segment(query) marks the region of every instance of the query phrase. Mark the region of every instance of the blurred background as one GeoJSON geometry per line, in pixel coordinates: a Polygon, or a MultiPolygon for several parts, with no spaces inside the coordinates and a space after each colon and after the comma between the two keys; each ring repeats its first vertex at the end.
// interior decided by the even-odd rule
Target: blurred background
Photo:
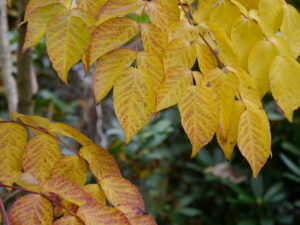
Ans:
{"type": "MultiPolygon", "coordinates": [[[[293,125],[289,123],[283,116],[281,111],[272,100],[271,95],[267,94],[264,100],[264,107],[271,122],[272,142],[272,157],[267,163],[256,180],[252,179],[250,167],[236,148],[230,161],[226,160],[222,151],[215,140],[201,150],[195,158],[191,159],[191,146],[180,124],[180,119],[177,106],[159,113],[157,118],[152,120],[146,127],[133,138],[129,145],[124,145],[124,134],[115,117],[113,109],[111,95],[100,104],[96,104],[93,97],[92,79],[90,75],[84,78],[84,71],[81,63],[74,66],[69,75],[69,86],[65,86],[59,79],[52,67],[47,55],[44,40],[25,56],[31,58],[25,67],[18,62],[18,47],[24,34],[17,27],[24,8],[25,1],[13,1],[12,7],[7,8],[8,21],[9,27],[8,34],[12,65],[11,72],[13,77],[17,77],[17,71],[24,67],[30,71],[31,91],[28,104],[22,111],[46,117],[52,120],[67,123],[77,128],[90,137],[98,144],[108,149],[116,158],[124,176],[137,185],[142,194],[146,204],[148,212],[152,213],[159,225],[266,225],[300,225],[300,111],[295,112],[293,125]]],[[[9,119],[8,106],[5,89],[4,81],[0,81],[0,118],[9,119]]],[[[7,209],[22,192],[14,195],[2,192],[7,209]]],[[[300,0],[288,1],[300,10],[300,0]]],[[[17,84],[19,88],[24,88],[24,83],[17,78],[17,84]]],[[[130,17],[138,20],[139,16],[132,14],[130,17]]],[[[146,15],[142,19],[143,23],[148,20],[146,15]]],[[[3,61],[0,61],[0,67],[3,68],[3,61]]],[[[71,154],[65,150],[64,154],[71,154]]]]}

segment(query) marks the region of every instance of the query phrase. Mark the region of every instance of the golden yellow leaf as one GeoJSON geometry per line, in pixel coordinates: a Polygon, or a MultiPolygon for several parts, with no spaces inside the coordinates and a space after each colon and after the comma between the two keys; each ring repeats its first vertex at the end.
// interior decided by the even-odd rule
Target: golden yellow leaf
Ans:
{"type": "Polygon", "coordinates": [[[168,42],[171,42],[172,40],[180,38],[190,42],[194,41],[198,36],[199,34],[199,30],[196,26],[192,26],[187,20],[188,19],[183,19],[176,23],[173,24],[169,27],[168,32],[168,42]]]}
{"type": "Polygon", "coordinates": [[[112,50],[117,48],[127,42],[135,36],[139,30],[138,23],[129,18],[121,17],[119,18],[113,18],[108,20],[101,24],[96,28],[92,34],[91,40],[91,44],[88,50],[88,54],[86,55],[87,59],[86,62],[89,64],[84,66],[90,68],[93,63],[99,58],[108,52],[112,50]]]}
{"type": "Polygon", "coordinates": [[[197,71],[192,71],[193,78],[197,86],[198,85],[202,85],[202,80],[203,82],[204,77],[202,73],[197,71]]]}
{"type": "MultiPolygon", "coordinates": [[[[21,172],[22,168],[22,156],[24,148],[27,142],[27,133],[26,129],[22,126],[18,124],[14,123],[0,123],[0,147],[1,145],[0,152],[0,179],[3,183],[7,179],[14,177],[15,174],[21,172]]],[[[12,184],[13,182],[12,180],[6,184],[12,184]]]]}
{"type": "Polygon", "coordinates": [[[77,156],[72,155],[70,156],[66,156],[59,160],[54,166],[51,171],[50,178],[63,177],[69,180],[76,182],[79,186],[83,186],[85,184],[87,176],[87,166],[84,160],[81,158],[77,156]]]}
{"type": "Polygon", "coordinates": [[[28,5],[27,3],[24,17],[24,21],[27,21],[28,18],[31,13],[35,10],[41,7],[43,7],[51,4],[60,3],[60,0],[43,0],[45,1],[37,0],[29,0],[28,5]]]}
{"type": "Polygon", "coordinates": [[[70,16],[78,17],[79,18],[83,21],[85,22],[85,23],[88,27],[90,31],[93,31],[95,28],[96,27],[95,24],[97,20],[90,14],[89,15],[89,11],[86,11],[80,8],[74,8],[69,11],[70,16]]]}
{"type": "Polygon", "coordinates": [[[111,89],[116,80],[123,72],[126,67],[130,66],[136,57],[136,53],[134,51],[127,49],[116,49],[106,54],[100,58],[97,62],[93,77],[94,93],[97,103],[104,99],[111,89]]]}
{"type": "Polygon", "coordinates": [[[83,188],[86,192],[90,194],[97,202],[104,204],[106,204],[106,198],[105,194],[101,188],[100,188],[98,184],[88,184],[89,185],[85,185],[83,188]]]}
{"type": "Polygon", "coordinates": [[[146,4],[145,3],[143,0],[121,0],[123,1],[117,0],[108,0],[103,6],[101,9],[100,14],[99,20],[97,23],[99,24],[111,18],[122,16],[123,16],[132,12],[133,12],[138,9],[142,6],[146,4]]]}
{"type": "Polygon", "coordinates": [[[52,207],[51,203],[46,199],[40,195],[34,194],[28,194],[26,195],[21,197],[16,200],[13,205],[10,211],[9,216],[9,220],[12,225],[22,225],[26,224],[43,225],[52,225],[53,220],[52,207]]]}
{"type": "Polygon", "coordinates": [[[54,225],[84,225],[83,223],[79,221],[76,217],[72,216],[65,216],[57,220],[52,224],[54,225]]]}
{"type": "Polygon", "coordinates": [[[216,68],[205,74],[203,82],[203,86],[205,86],[210,93],[213,98],[217,108],[218,112],[218,125],[220,133],[223,139],[226,140],[228,135],[228,131],[231,125],[231,121],[229,119],[231,114],[233,103],[235,99],[235,95],[237,90],[238,80],[235,74],[229,71],[224,71],[218,68],[216,68]]]}
{"type": "Polygon", "coordinates": [[[66,13],[55,17],[49,22],[47,26],[46,37],[46,41],[47,51],[50,59],[54,68],[57,72],[59,77],[66,83],[68,83],[67,80],[68,73],[71,67],[79,61],[87,48],[90,42],[90,32],[86,24],[79,17],[71,16],[66,13]]]}
{"type": "Polygon", "coordinates": [[[48,128],[48,132],[53,133],[57,133],[63,136],[65,136],[71,138],[75,140],[82,145],[86,145],[94,143],[93,142],[93,141],[73,127],[66,124],[61,123],[57,122],[53,122],[55,123],[51,123],[48,128]]]}
{"type": "Polygon", "coordinates": [[[248,69],[248,59],[249,53],[254,44],[265,37],[263,35],[260,28],[252,19],[249,19],[244,17],[240,17],[234,24],[231,31],[231,38],[232,44],[238,56],[238,62],[241,67],[246,70],[248,69]]]}
{"type": "Polygon", "coordinates": [[[167,35],[163,32],[157,27],[154,24],[150,23],[145,23],[140,25],[140,27],[143,44],[144,50],[158,56],[161,60],[163,58],[165,49],[167,48],[168,42],[167,35]]]}
{"type": "Polygon", "coordinates": [[[268,38],[271,38],[279,29],[282,23],[283,15],[283,8],[281,2],[281,0],[259,0],[258,12],[259,20],[258,22],[264,33],[268,38]]]}
{"type": "Polygon", "coordinates": [[[258,4],[259,0],[236,0],[239,2],[248,10],[252,9],[256,9],[258,8],[258,4]]]}
{"type": "Polygon", "coordinates": [[[58,143],[56,139],[51,136],[47,134],[40,134],[30,139],[25,147],[23,155],[23,165],[24,171],[29,173],[33,175],[39,183],[39,184],[43,184],[50,176],[51,171],[56,162],[61,159],[61,151],[58,143]]]}
{"type": "Polygon", "coordinates": [[[225,1],[218,1],[214,7],[211,13],[210,12],[209,20],[217,23],[220,24],[228,36],[229,37],[230,37],[231,31],[231,29],[235,21],[239,18],[241,14],[239,9],[233,4],[228,0],[223,0],[225,1]]]}
{"type": "Polygon", "coordinates": [[[282,24],[280,28],[283,38],[291,49],[293,53],[293,57],[296,58],[300,55],[300,15],[296,8],[295,9],[292,5],[286,4],[282,7],[284,7],[284,16],[282,24]]]}
{"type": "Polygon", "coordinates": [[[241,116],[239,124],[237,142],[240,150],[242,154],[247,160],[251,166],[254,178],[257,178],[259,172],[269,157],[271,153],[271,142],[270,127],[268,119],[265,113],[262,109],[257,110],[253,110],[250,106],[241,116]]]}
{"type": "Polygon", "coordinates": [[[62,177],[58,177],[56,178],[52,178],[47,180],[42,187],[43,194],[47,196],[50,199],[54,198],[57,199],[57,195],[58,196],[67,201],[75,204],[79,206],[80,206],[91,203],[91,202],[95,201],[94,199],[75,182],[62,177]]]}
{"type": "Polygon", "coordinates": [[[219,0],[207,0],[203,1],[195,0],[193,2],[192,0],[190,4],[191,6],[192,16],[195,21],[200,24],[201,23],[209,19],[209,16],[215,5],[218,1],[219,0]]]}
{"type": "MultiPolygon", "coordinates": [[[[22,121],[24,123],[28,125],[47,130],[47,129],[51,122],[46,118],[38,116],[29,116],[15,112],[12,112],[11,116],[13,120],[18,119],[22,121]]],[[[42,132],[36,129],[31,128],[32,131],[36,134],[41,134],[42,132]]]]}
{"type": "Polygon", "coordinates": [[[240,0],[230,0],[230,2],[238,8],[243,16],[248,17],[249,17],[248,10],[246,6],[247,5],[242,4],[240,0]]]}
{"type": "Polygon", "coordinates": [[[114,208],[111,208],[103,204],[95,202],[89,204],[87,204],[80,207],[77,212],[77,215],[84,220],[85,224],[86,225],[131,225],[130,223],[124,214],[118,210],[114,208]]]}
{"type": "Polygon", "coordinates": [[[169,43],[168,47],[166,48],[164,57],[163,62],[164,66],[164,70],[167,71],[172,67],[177,66],[181,66],[187,68],[191,68],[190,66],[192,58],[191,57],[192,55],[191,50],[191,46],[189,42],[179,38],[180,39],[175,39],[169,43]]]}
{"type": "Polygon", "coordinates": [[[206,74],[208,72],[213,69],[218,67],[218,63],[215,56],[214,55],[208,46],[205,44],[199,43],[201,44],[196,44],[197,58],[199,67],[202,73],[206,74]]]}
{"type": "Polygon", "coordinates": [[[121,173],[115,160],[111,154],[106,150],[94,144],[93,144],[82,147],[80,150],[80,156],[82,156],[89,164],[91,170],[96,177],[100,180],[104,177],[112,175],[115,176],[121,176],[121,173]]]}
{"type": "Polygon", "coordinates": [[[178,103],[179,99],[180,99],[181,95],[188,86],[192,84],[193,79],[192,78],[192,72],[189,70],[181,66],[174,66],[176,67],[172,67],[167,71],[166,72],[166,79],[162,84],[158,90],[157,92],[156,105],[156,112],[165,109],[178,103]]]}
{"type": "Polygon", "coordinates": [[[144,214],[146,215],[137,216],[139,217],[130,218],[129,220],[131,224],[132,225],[157,225],[157,224],[153,218],[152,215],[148,214],[144,214]]]}
{"type": "Polygon", "coordinates": [[[33,191],[40,192],[41,190],[39,183],[36,179],[36,178],[31,175],[30,173],[26,172],[25,173],[21,173],[19,176],[15,177],[14,182],[18,185],[25,188],[33,191]]]}
{"type": "Polygon", "coordinates": [[[287,57],[283,56],[277,56],[273,62],[270,71],[269,75],[270,83],[270,87],[274,98],[277,103],[283,111],[287,119],[292,123],[293,117],[293,111],[300,107],[300,66],[298,62],[292,58],[287,57]]]}
{"type": "Polygon", "coordinates": [[[269,40],[273,43],[277,50],[279,55],[290,57],[294,57],[292,51],[292,49],[288,46],[287,42],[280,37],[278,36],[274,36],[269,40]]]}
{"type": "MultiPolygon", "coordinates": [[[[141,195],[138,190],[134,185],[124,178],[123,177],[115,176],[108,176],[100,180],[100,182],[102,189],[106,196],[108,201],[117,208],[122,205],[131,205],[143,211],[145,211],[144,201],[143,200],[141,195]]],[[[122,208],[124,214],[128,210],[130,210],[127,206],[126,208],[122,208]]]]}
{"type": "Polygon", "coordinates": [[[89,13],[92,17],[97,18],[99,17],[99,14],[100,10],[105,3],[107,1],[103,0],[76,0],[77,7],[89,13]]]}
{"type": "Polygon", "coordinates": [[[125,142],[128,143],[134,135],[146,125],[150,120],[155,109],[155,95],[152,84],[152,81],[149,75],[137,69],[131,67],[126,69],[114,85],[113,99],[114,108],[119,122],[125,133],[125,142]]]}
{"type": "Polygon", "coordinates": [[[255,83],[259,91],[261,99],[268,92],[269,88],[269,73],[270,67],[273,61],[277,55],[278,53],[275,47],[272,42],[265,40],[261,40],[254,45],[249,54],[248,63],[248,67],[249,75],[251,76],[255,83]]]}
{"type": "Polygon", "coordinates": [[[177,0],[167,0],[169,1],[161,0],[150,0],[152,1],[147,1],[147,5],[146,9],[149,15],[151,22],[154,24],[164,32],[167,32],[170,26],[174,23],[178,22],[180,17],[180,13],[177,0]]]}
{"type": "Polygon", "coordinates": [[[222,27],[218,24],[210,21],[205,23],[206,28],[210,31],[209,34],[214,42],[216,43],[217,53],[217,54],[222,62],[226,65],[231,65],[236,64],[238,60],[237,55],[237,54],[234,49],[232,44],[222,27]]]}
{"type": "Polygon", "coordinates": [[[28,17],[28,22],[27,29],[24,46],[23,47],[23,52],[27,50],[29,48],[36,45],[40,42],[46,31],[47,26],[48,22],[52,20],[55,16],[58,16],[62,14],[66,14],[67,10],[63,5],[59,4],[51,4],[46,6],[38,8],[31,12],[28,17]]]}
{"type": "Polygon", "coordinates": [[[160,59],[155,55],[151,53],[146,51],[141,51],[143,52],[138,52],[137,56],[137,60],[136,62],[139,70],[147,74],[148,74],[152,81],[153,90],[156,92],[163,81],[164,81],[165,77],[163,65],[160,59]]]}
{"type": "Polygon", "coordinates": [[[237,142],[238,130],[238,126],[241,114],[245,111],[245,106],[239,101],[234,101],[233,105],[232,106],[231,114],[228,119],[230,121],[230,125],[226,139],[223,138],[220,133],[221,133],[219,127],[217,130],[216,134],[218,142],[224,153],[226,159],[229,160],[236,144],[237,142]]]}
{"type": "Polygon", "coordinates": [[[184,129],[193,147],[192,154],[192,158],[198,153],[200,149],[211,141],[216,131],[218,123],[218,118],[217,109],[214,101],[209,91],[205,88],[201,86],[197,85],[198,86],[190,86],[185,89],[179,101],[178,105],[181,117],[181,122],[184,129]]]}

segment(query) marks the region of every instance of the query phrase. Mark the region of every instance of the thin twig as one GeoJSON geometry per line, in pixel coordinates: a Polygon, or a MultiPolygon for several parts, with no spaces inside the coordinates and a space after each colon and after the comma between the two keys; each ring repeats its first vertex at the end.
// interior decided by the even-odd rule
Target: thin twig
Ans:
{"type": "MultiPolygon", "coordinates": [[[[208,47],[216,59],[217,61],[219,66],[224,67],[223,63],[221,62],[219,58],[216,54],[215,52],[207,41],[201,33],[199,31],[199,35],[204,42],[208,47]]],[[[185,14],[186,18],[187,18],[190,25],[194,26],[187,12],[184,7],[184,6],[181,1],[182,0],[178,0],[178,3],[181,7],[185,14]]]]}
{"type": "Polygon", "coordinates": [[[28,192],[35,194],[40,194],[40,192],[33,191],[25,188],[14,186],[7,185],[1,184],[0,183],[0,187],[11,188],[12,189],[16,189],[28,192]]]}
{"type": "Polygon", "coordinates": [[[6,212],[2,199],[0,197],[0,206],[5,219],[7,225],[11,225],[10,224],[7,213],[6,212]]]}

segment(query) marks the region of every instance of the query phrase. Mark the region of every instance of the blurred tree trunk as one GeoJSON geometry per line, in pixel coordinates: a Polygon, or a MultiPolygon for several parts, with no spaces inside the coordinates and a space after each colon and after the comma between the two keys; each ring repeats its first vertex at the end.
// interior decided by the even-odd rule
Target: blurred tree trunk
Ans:
{"type": "Polygon", "coordinates": [[[18,95],[16,81],[12,74],[12,60],[11,55],[9,38],[8,31],[8,24],[7,15],[6,4],[6,0],[0,0],[0,52],[1,72],[2,78],[5,88],[6,96],[8,104],[8,108],[9,112],[17,111],[18,99],[18,95]]]}
{"type": "MultiPolygon", "coordinates": [[[[28,115],[32,115],[34,112],[34,103],[33,99],[34,95],[33,90],[35,79],[35,73],[33,68],[32,51],[33,50],[29,49],[23,53],[22,48],[24,44],[27,27],[27,24],[24,24],[18,28],[18,55],[17,70],[18,68],[17,82],[19,94],[19,98],[18,111],[21,113],[28,115]]],[[[26,7],[28,0],[19,0],[18,3],[19,18],[19,22],[23,21],[26,7]]]]}

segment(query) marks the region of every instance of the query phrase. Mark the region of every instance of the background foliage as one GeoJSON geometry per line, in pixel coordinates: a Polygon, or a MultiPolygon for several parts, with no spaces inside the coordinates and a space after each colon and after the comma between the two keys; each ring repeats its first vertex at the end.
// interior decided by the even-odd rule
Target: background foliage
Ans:
{"type": "MultiPolygon", "coordinates": [[[[269,94],[264,99],[264,106],[271,121],[272,141],[272,156],[256,180],[252,178],[250,169],[246,161],[238,151],[234,151],[233,157],[227,163],[215,140],[200,152],[194,159],[190,159],[190,144],[180,125],[180,120],[177,108],[173,108],[159,113],[158,118],[154,120],[135,136],[129,145],[125,146],[123,139],[123,133],[111,111],[111,101],[109,97],[103,104],[105,121],[104,126],[105,135],[108,139],[110,152],[116,157],[125,177],[129,179],[137,185],[142,193],[149,212],[156,218],[158,224],[198,225],[203,224],[273,225],[278,224],[300,224],[300,218],[300,120],[300,113],[296,111],[293,125],[288,122],[273,102],[269,94]]],[[[84,102],[89,95],[84,95],[86,88],[82,82],[83,69],[79,66],[74,68],[72,73],[76,74],[67,88],[54,73],[46,54],[44,42],[35,47],[34,62],[38,77],[39,89],[35,101],[35,109],[37,115],[45,116],[53,120],[65,122],[81,128],[83,132],[89,133],[88,121],[84,121],[83,112],[87,106],[84,102]]],[[[11,29],[11,48],[15,53],[17,38],[15,31],[16,21],[15,16],[15,7],[9,10],[11,29]]],[[[2,86],[0,86],[0,117],[7,118],[6,109],[7,105],[2,86]]],[[[6,198],[5,203],[8,208],[21,193],[13,196],[7,193],[2,193],[6,198]]],[[[298,0],[289,1],[300,9],[300,4],[298,0]]],[[[131,15],[129,16],[138,20],[139,16],[131,15]]]]}

